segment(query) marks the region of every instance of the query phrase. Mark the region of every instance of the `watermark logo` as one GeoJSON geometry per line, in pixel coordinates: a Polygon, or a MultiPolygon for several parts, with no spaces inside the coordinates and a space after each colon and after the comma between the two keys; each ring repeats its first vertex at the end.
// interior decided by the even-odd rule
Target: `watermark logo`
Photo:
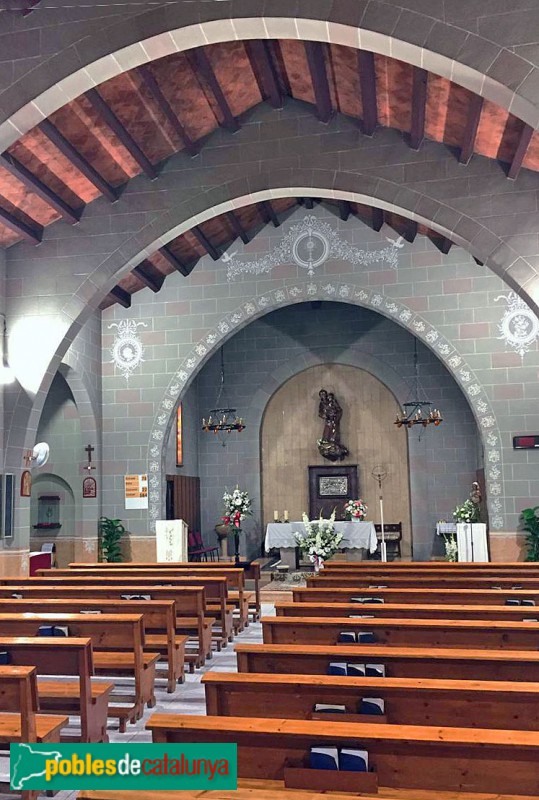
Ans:
{"type": "Polygon", "coordinates": [[[11,744],[10,751],[10,788],[15,791],[38,790],[112,790],[116,789],[133,790],[153,789],[158,790],[237,790],[237,744],[154,744],[147,743],[127,744],[11,744]]]}

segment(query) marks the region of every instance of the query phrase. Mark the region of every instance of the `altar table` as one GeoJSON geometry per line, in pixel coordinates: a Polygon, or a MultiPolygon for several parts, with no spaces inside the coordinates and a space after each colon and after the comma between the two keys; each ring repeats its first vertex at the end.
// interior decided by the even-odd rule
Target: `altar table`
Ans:
{"type": "MultiPolygon", "coordinates": [[[[281,553],[281,559],[284,563],[288,563],[290,567],[295,568],[295,551],[297,544],[294,533],[305,534],[304,522],[289,522],[287,523],[269,523],[266,528],[265,545],[266,552],[273,548],[279,548],[281,553]]],[[[343,534],[343,538],[338,549],[367,549],[371,554],[377,550],[378,542],[374,522],[343,521],[334,523],[335,531],[343,534]]]]}

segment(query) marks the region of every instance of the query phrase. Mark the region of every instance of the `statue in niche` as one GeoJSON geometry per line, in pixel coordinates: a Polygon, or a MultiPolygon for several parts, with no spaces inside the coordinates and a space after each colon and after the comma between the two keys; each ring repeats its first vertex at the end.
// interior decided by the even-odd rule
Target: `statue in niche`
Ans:
{"type": "Polygon", "coordinates": [[[349,453],[348,449],[340,443],[340,423],[342,416],[342,409],[334,394],[323,389],[319,393],[319,407],[318,414],[324,421],[324,426],[322,438],[317,443],[320,454],[325,458],[331,461],[336,461],[343,460],[349,453]]]}

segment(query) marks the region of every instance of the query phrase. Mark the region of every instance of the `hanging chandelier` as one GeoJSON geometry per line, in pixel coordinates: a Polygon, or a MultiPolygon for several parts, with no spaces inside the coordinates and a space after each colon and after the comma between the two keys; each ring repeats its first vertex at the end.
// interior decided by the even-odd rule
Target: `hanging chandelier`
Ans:
{"type": "Polygon", "coordinates": [[[223,446],[226,446],[226,437],[221,434],[229,434],[233,431],[241,432],[246,428],[243,419],[238,417],[236,408],[229,407],[227,400],[225,386],[224,355],[223,349],[221,346],[221,362],[220,385],[216,400],[215,408],[210,409],[208,418],[203,418],[202,423],[202,430],[206,432],[211,432],[218,436],[223,446]]]}
{"type": "Polygon", "coordinates": [[[424,429],[430,424],[434,424],[437,428],[443,420],[442,415],[440,410],[435,408],[430,400],[426,399],[426,395],[420,383],[418,370],[417,347],[417,339],[414,337],[414,386],[407,401],[403,403],[401,412],[398,414],[394,424],[399,428],[404,426],[411,428],[415,425],[421,425],[424,429]]]}

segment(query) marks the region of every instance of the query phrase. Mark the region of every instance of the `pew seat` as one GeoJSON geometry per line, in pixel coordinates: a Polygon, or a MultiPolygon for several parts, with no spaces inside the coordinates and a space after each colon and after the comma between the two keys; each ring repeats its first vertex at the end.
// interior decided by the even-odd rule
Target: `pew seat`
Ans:
{"type": "Polygon", "coordinates": [[[289,763],[305,763],[311,746],[357,747],[369,751],[369,765],[375,770],[380,788],[390,788],[509,793],[519,796],[537,794],[538,786],[539,732],[376,724],[364,724],[303,720],[163,714],[154,714],[146,725],[156,743],[221,743],[233,741],[238,744],[238,775],[243,778],[283,780],[289,763]]]}
{"type": "Polygon", "coordinates": [[[530,681],[539,682],[539,652],[527,651],[443,648],[398,647],[384,648],[366,645],[313,645],[297,644],[259,645],[242,643],[235,646],[239,672],[244,673],[327,674],[330,662],[380,663],[384,665],[387,677],[406,677],[498,681],[530,681]]]}
{"type": "MultiPolygon", "coordinates": [[[[281,617],[262,618],[264,643],[290,643],[337,644],[342,633],[354,634],[361,631],[373,633],[376,643],[382,647],[405,646],[460,647],[477,649],[477,647],[528,650],[536,650],[539,639],[539,623],[531,622],[489,621],[487,625],[481,620],[417,619],[394,619],[390,618],[358,619],[323,617],[281,617]]],[[[358,643],[358,650],[363,646],[358,643]]]]}
{"type": "Polygon", "coordinates": [[[535,683],[428,679],[420,678],[358,677],[329,675],[271,674],[243,674],[208,672],[201,678],[205,688],[207,712],[210,716],[260,717],[332,720],[366,723],[383,721],[390,724],[451,726],[539,731],[539,685],[535,683]],[[363,698],[381,698],[385,704],[384,718],[360,713],[360,704],[363,698]],[[346,708],[346,714],[338,712],[331,715],[314,711],[316,703],[337,704],[346,708]]]}

